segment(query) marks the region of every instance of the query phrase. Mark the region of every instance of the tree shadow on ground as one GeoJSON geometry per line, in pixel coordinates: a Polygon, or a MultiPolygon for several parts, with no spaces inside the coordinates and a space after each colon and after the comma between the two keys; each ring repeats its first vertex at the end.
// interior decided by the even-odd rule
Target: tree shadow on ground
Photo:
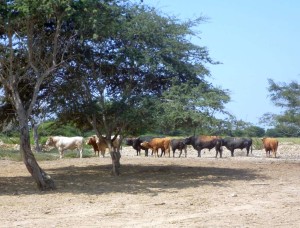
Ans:
{"type": "MultiPolygon", "coordinates": [[[[176,165],[158,166],[160,165],[130,165],[126,164],[121,167],[121,176],[113,176],[110,174],[111,170],[111,165],[91,165],[83,167],[70,166],[48,169],[47,173],[51,175],[57,186],[55,193],[63,193],[84,194],[97,195],[113,193],[144,194],[158,194],[159,192],[170,191],[175,192],[187,188],[195,188],[206,185],[210,185],[218,187],[225,187],[230,186],[230,181],[249,181],[257,179],[266,179],[268,178],[252,169],[229,168],[213,167],[192,167],[176,165]]],[[[38,191],[31,176],[25,177],[22,176],[18,177],[0,177],[0,195],[15,195],[46,194],[54,192],[42,192],[38,191]]]]}

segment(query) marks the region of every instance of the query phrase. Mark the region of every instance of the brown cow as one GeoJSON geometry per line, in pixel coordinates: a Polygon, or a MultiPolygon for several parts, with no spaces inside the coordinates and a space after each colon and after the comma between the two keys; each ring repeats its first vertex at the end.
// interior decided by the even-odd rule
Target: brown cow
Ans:
{"type": "MultiPolygon", "coordinates": [[[[86,144],[91,145],[92,145],[96,156],[96,152],[98,152],[98,157],[99,155],[99,151],[100,151],[102,156],[104,157],[105,156],[105,152],[108,147],[108,146],[104,138],[99,139],[96,135],[94,135],[88,139],[86,144]]],[[[119,135],[113,142],[113,147],[114,151],[117,150],[120,145],[121,141],[119,135]]],[[[114,137],[112,136],[111,136],[112,138],[114,137]]],[[[104,135],[103,137],[105,137],[104,135]]]]}
{"type": "MultiPolygon", "coordinates": [[[[99,137],[95,136],[91,136],[93,137],[89,137],[86,142],[87,145],[91,145],[92,146],[94,150],[95,156],[98,155],[99,157],[99,149],[97,143],[97,138],[99,137]]],[[[101,151],[101,153],[104,157],[104,153],[103,155],[101,151]]],[[[105,150],[104,151],[105,153],[105,150]]]]}
{"type": "Polygon", "coordinates": [[[141,146],[145,148],[152,149],[155,156],[156,157],[158,157],[158,149],[161,149],[163,153],[164,152],[167,152],[169,155],[170,158],[170,138],[155,138],[148,142],[145,141],[140,144],[141,146]]]}
{"type": "Polygon", "coordinates": [[[264,148],[266,152],[266,157],[270,157],[270,152],[272,151],[273,154],[276,159],[276,154],[278,147],[278,140],[274,138],[263,138],[260,140],[262,140],[264,148]]]}

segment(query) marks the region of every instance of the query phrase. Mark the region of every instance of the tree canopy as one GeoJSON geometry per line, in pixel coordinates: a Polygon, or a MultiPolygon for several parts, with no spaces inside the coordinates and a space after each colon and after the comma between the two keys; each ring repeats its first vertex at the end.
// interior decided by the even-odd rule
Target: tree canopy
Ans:
{"type": "Polygon", "coordinates": [[[270,94],[270,98],[274,105],[282,108],[283,110],[282,114],[267,113],[260,119],[261,123],[269,124],[270,126],[274,126],[274,130],[271,133],[273,135],[278,135],[291,137],[292,136],[296,137],[300,135],[300,84],[296,81],[292,81],[289,83],[282,82],[276,83],[273,79],[268,79],[269,85],[268,90],[270,94]],[[277,133],[273,132],[276,131],[277,133]]]}
{"type": "MultiPolygon", "coordinates": [[[[216,64],[211,59],[206,48],[197,46],[191,43],[188,37],[196,35],[192,27],[200,23],[205,19],[200,17],[195,20],[182,22],[175,18],[159,14],[155,9],[142,5],[122,5],[107,6],[104,11],[99,9],[96,14],[86,16],[85,26],[78,28],[79,38],[73,43],[72,52],[76,54],[61,71],[57,72],[57,78],[63,78],[67,80],[56,80],[47,93],[52,95],[47,97],[49,105],[62,121],[72,121],[82,127],[92,126],[96,132],[108,135],[121,129],[127,134],[136,134],[148,128],[153,130],[153,126],[166,127],[155,119],[159,116],[153,111],[157,109],[157,100],[164,101],[161,98],[166,91],[172,91],[173,79],[180,83],[186,83],[189,89],[195,90],[201,87],[203,94],[191,94],[191,101],[202,98],[207,101],[198,104],[199,114],[201,109],[204,117],[204,109],[210,107],[210,114],[207,118],[212,117],[213,109],[221,110],[221,106],[213,105],[208,99],[215,100],[220,98],[219,94],[223,91],[212,86],[205,81],[205,77],[209,76],[209,71],[204,64],[216,64]],[[104,18],[108,23],[106,27],[102,26],[104,18]],[[96,27],[92,32],[87,28],[96,27]],[[210,89],[210,93],[203,96],[210,89]],[[109,15],[106,10],[110,11],[109,15]]],[[[229,101],[228,95],[225,100],[221,99],[220,103],[229,101]]]]}

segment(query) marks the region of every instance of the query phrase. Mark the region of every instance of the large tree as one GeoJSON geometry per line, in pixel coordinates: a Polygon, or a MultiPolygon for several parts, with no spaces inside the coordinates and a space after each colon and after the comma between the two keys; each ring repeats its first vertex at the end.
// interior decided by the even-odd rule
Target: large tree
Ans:
{"type": "Polygon", "coordinates": [[[272,79],[268,79],[269,86],[268,90],[270,94],[271,101],[277,106],[283,109],[283,111],[281,114],[267,113],[260,119],[260,122],[266,124],[270,126],[274,126],[277,132],[281,132],[281,135],[286,136],[300,136],[300,86],[299,82],[295,81],[291,81],[290,83],[281,82],[277,83],[272,79]]]}
{"type": "MultiPolygon", "coordinates": [[[[173,77],[180,83],[191,82],[196,85],[202,82],[203,87],[208,84],[203,80],[209,73],[204,63],[214,63],[209,57],[207,49],[193,44],[189,41],[189,36],[197,35],[193,32],[192,27],[201,22],[202,18],[192,21],[181,22],[174,18],[161,15],[152,8],[130,4],[117,6],[107,8],[103,11],[94,11],[92,23],[97,22],[94,30],[86,29],[93,26],[86,26],[79,30],[81,41],[73,47],[77,55],[64,70],[58,73],[70,79],[66,81],[56,81],[55,90],[51,89],[50,103],[56,104],[55,110],[58,114],[60,121],[72,121],[82,125],[87,123],[91,125],[100,138],[105,133],[108,145],[111,145],[110,134],[135,133],[140,128],[153,127],[151,123],[156,116],[153,107],[153,101],[161,96],[163,92],[171,87],[173,77]],[[106,27],[101,26],[106,23],[106,27]],[[83,91],[78,94],[78,90],[83,91]]],[[[119,154],[111,151],[112,157],[120,158],[119,154]]],[[[86,24],[90,21],[86,14],[86,24]]],[[[114,169],[117,175],[119,170],[114,169]]]]}

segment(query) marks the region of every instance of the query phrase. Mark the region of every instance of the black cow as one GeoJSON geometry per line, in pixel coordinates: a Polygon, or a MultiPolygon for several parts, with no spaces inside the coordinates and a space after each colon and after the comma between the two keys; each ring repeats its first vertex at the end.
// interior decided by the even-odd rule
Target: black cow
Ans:
{"type": "Polygon", "coordinates": [[[176,149],[180,150],[179,158],[181,156],[182,152],[183,149],[185,153],[185,157],[187,157],[187,146],[184,142],[184,139],[172,139],[170,143],[172,151],[173,151],[173,156],[174,158],[176,149]]]}
{"type": "Polygon", "coordinates": [[[215,148],[216,152],[216,156],[215,156],[216,158],[219,152],[220,154],[220,158],[222,158],[222,140],[220,137],[216,136],[192,136],[185,139],[184,142],[187,145],[192,145],[194,149],[196,149],[198,152],[198,157],[201,157],[201,150],[205,148],[209,149],[215,148]]]}
{"type": "Polygon", "coordinates": [[[251,147],[251,154],[252,152],[252,139],[250,138],[238,138],[228,137],[223,139],[222,140],[222,145],[226,147],[227,149],[231,151],[231,155],[233,158],[234,154],[234,150],[237,149],[242,149],[246,148],[247,152],[247,156],[249,155],[249,151],[251,147]]]}
{"type": "Polygon", "coordinates": [[[154,138],[156,137],[148,136],[139,136],[141,137],[133,138],[127,138],[126,141],[126,145],[130,145],[136,150],[137,154],[137,156],[139,156],[141,151],[141,150],[145,150],[145,156],[148,156],[148,148],[146,148],[140,145],[141,143],[145,141],[149,142],[150,141],[154,138]]]}

